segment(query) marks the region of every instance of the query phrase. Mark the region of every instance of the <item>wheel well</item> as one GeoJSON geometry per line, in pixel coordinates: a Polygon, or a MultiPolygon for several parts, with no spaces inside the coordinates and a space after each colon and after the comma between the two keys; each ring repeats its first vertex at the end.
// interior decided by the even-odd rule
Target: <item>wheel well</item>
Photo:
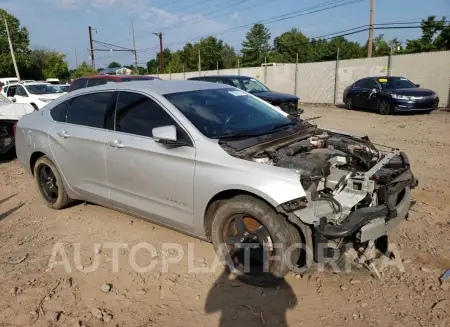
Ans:
{"type": "Polygon", "coordinates": [[[242,190],[234,189],[230,190],[223,191],[215,195],[208,203],[205,210],[204,217],[204,228],[206,237],[210,240],[211,234],[211,227],[214,214],[218,207],[221,201],[228,200],[235,197],[239,195],[246,195],[251,196],[260,200],[264,202],[276,210],[270,203],[263,198],[253,193],[242,190]]]}
{"type": "Polygon", "coordinates": [[[45,155],[44,153],[37,151],[32,154],[30,160],[30,165],[31,171],[34,175],[34,168],[36,163],[39,158],[45,155]]]}

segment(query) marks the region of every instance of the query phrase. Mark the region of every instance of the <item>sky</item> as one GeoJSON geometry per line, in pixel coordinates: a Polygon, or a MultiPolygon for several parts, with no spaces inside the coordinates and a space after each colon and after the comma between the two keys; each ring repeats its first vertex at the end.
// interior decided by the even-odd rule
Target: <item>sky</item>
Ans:
{"type": "MultiPolygon", "coordinates": [[[[335,0],[165,0],[0,0],[0,8],[4,9],[18,18],[23,26],[29,28],[31,48],[46,48],[66,54],[70,68],[75,68],[77,63],[84,61],[90,62],[89,47],[88,26],[95,28],[93,39],[127,48],[133,48],[131,21],[134,25],[138,62],[144,65],[149,59],[153,59],[159,49],[159,39],[153,32],[162,32],[164,45],[174,50],[182,48],[186,41],[196,42],[203,36],[214,35],[240,50],[241,43],[252,24],[270,18],[303,10],[303,15],[267,24],[273,38],[294,27],[300,29],[307,37],[316,37],[357,27],[369,23],[370,0],[354,0],[359,2],[314,13],[319,7],[312,7],[328,3],[332,5],[341,1],[335,0]],[[233,30],[229,30],[248,23],[249,27],[233,30]]],[[[430,15],[445,16],[450,17],[450,0],[375,0],[375,23],[419,21],[430,15]]],[[[95,52],[97,68],[106,66],[113,60],[125,65],[135,62],[131,52],[95,52]]],[[[418,37],[421,29],[375,31],[375,35],[383,33],[386,39],[397,38],[402,41],[418,37]]],[[[352,40],[365,43],[368,36],[366,32],[347,37],[352,40]]]]}

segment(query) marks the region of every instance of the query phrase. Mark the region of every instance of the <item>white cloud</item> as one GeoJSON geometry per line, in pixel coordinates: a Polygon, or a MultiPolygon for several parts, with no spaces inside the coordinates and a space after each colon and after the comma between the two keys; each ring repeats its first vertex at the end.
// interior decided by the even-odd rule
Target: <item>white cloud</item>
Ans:
{"type": "Polygon", "coordinates": [[[230,20],[233,21],[240,21],[240,19],[239,12],[235,12],[230,15],[230,20]]]}

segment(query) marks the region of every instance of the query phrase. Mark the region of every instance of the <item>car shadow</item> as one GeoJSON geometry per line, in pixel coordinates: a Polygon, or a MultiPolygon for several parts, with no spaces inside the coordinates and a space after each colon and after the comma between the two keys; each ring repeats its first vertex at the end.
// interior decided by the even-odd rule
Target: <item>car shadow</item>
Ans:
{"type": "Polygon", "coordinates": [[[15,148],[12,149],[2,155],[0,155],[0,164],[5,163],[7,163],[15,160],[17,157],[16,153],[15,148]]]}
{"type": "Polygon", "coordinates": [[[219,327],[225,327],[244,326],[248,327],[257,326],[274,326],[287,327],[286,314],[288,309],[292,309],[296,307],[298,301],[296,296],[289,284],[283,279],[276,286],[260,288],[248,285],[238,279],[232,281],[228,272],[224,271],[214,283],[207,296],[205,304],[205,312],[209,314],[220,312],[220,316],[219,327]]]}
{"type": "MultiPolygon", "coordinates": [[[[6,218],[13,213],[22,207],[25,203],[21,203],[3,213],[0,213],[0,221],[1,221],[6,218]]],[[[6,202],[18,194],[16,193],[15,193],[4,199],[2,199],[0,200],[0,204],[6,202]]]]}

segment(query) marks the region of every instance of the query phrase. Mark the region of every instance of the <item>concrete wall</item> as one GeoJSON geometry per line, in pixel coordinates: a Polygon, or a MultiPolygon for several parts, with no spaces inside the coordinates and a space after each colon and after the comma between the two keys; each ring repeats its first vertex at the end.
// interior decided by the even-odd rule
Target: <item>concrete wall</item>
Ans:
{"type": "Polygon", "coordinates": [[[416,84],[420,84],[421,87],[430,89],[438,93],[440,100],[440,106],[446,106],[450,108],[450,101],[449,97],[450,89],[450,51],[436,52],[418,54],[393,56],[391,66],[392,76],[398,75],[407,77],[416,84]]]}
{"type": "MultiPolygon", "coordinates": [[[[295,64],[280,64],[268,67],[250,67],[219,70],[219,75],[241,75],[256,78],[268,86],[271,90],[299,95],[301,102],[310,103],[321,103],[325,104],[342,103],[342,95],[345,88],[360,78],[371,76],[386,76],[390,70],[392,76],[398,75],[407,77],[422,87],[432,89],[439,94],[441,107],[450,107],[450,51],[393,56],[390,61],[388,57],[382,57],[347,60],[340,60],[337,66],[335,61],[298,64],[297,70],[295,64]]],[[[159,75],[163,79],[181,80],[200,75],[199,71],[193,72],[159,75]]],[[[201,75],[217,75],[217,70],[202,71],[201,75]]]]}

